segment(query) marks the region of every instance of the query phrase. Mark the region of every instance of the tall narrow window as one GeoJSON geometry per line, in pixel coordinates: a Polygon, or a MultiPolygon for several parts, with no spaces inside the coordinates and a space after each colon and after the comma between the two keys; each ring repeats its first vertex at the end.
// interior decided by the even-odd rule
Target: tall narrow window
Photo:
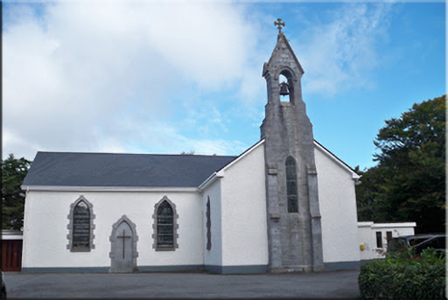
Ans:
{"type": "Polygon", "coordinates": [[[178,216],[176,213],[174,204],[165,196],[159,203],[155,205],[155,214],[153,217],[155,220],[154,228],[155,230],[153,237],[155,239],[154,248],[161,251],[166,250],[173,250],[178,247],[177,242],[177,227],[178,229],[177,220],[178,216]]]}
{"type": "Polygon", "coordinates": [[[386,233],[387,237],[387,241],[391,240],[392,238],[392,231],[387,231],[386,233]]]}
{"type": "Polygon", "coordinates": [[[297,183],[296,163],[293,157],[288,157],[286,161],[286,172],[287,194],[287,199],[288,211],[289,213],[298,212],[298,201],[297,192],[298,194],[297,183]]]}
{"type": "Polygon", "coordinates": [[[173,248],[173,211],[171,207],[167,201],[165,201],[158,207],[158,211],[157,222],[158,220],[157,229],[157,247],[164,247],[173,248]]]}
{"type": "Polygon", "coordinates": [[[209,250],[210,250],[212,245],[211,242],[211,218],[210,203],[210,199],[211,198],[207,197],[208,198],[206,206],[206,224],[207,240],[206,249],[209,250]]]}
{"type": "Polygon", "coordinates": [[[391,244],[392,238],[392,231],[387,231],[386,234],[387,243],[387,247],[389,247],[390,242],[391,244]]]}
{"type": "Polygon", "coordinates": [[[68,230],[69,228],[68,240],[69,238],[69,243],[66,248],[69,249],[73,252],[87,252],[94,248],[93,241],[93,231],[94,227],[93,222],[93,218],[95,217],[92,212],[93,207],[91,203],[86,200],[82,195],[77,201],[71,205],[70,214],[68,215],[69,221],[68,230]]]}
{"type": "Polygon", "coordinates": [[[381,248],[383,247],[382,238],[382,232],[378,231],[380,232],[376,232],[376,240],[377,248],[381,248]]]}
{"type": "Polygon", "coordinates": [[[77,249],[80,250],[89,248],[90,240],[90,213],[89,209],[87,205],[84,201],[80,201],[76,206],[74,210],[73,223],[73,249],[77,249]]]}

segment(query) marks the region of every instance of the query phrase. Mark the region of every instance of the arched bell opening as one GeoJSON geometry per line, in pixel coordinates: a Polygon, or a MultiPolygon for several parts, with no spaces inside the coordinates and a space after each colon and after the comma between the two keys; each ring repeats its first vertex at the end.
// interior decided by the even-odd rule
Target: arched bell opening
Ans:
{"type": "Polygon", "coordinates": [[[289,70],[285,69],[285,70],[281,71],[279,75],[279,91],[280,101],[283,102],[290,102],[291,104],[295,104],[294,101],[294,92],[293,75],[289,70]]]}

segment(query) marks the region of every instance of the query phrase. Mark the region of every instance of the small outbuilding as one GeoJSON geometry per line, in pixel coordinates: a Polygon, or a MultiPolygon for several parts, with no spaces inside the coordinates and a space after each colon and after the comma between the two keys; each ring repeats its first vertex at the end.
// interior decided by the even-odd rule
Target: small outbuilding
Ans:
{"type": "Polygon", "coordinates": [[[358,236],[360,247],[360,257],[361,261],[369,260],[373,259],[384,258],[387,248],[388,240],[397,237],[401,236],[414,235],[414,230],[416,226],[416,222],[390,223],[384,223],[364,222],[358,222],[358,236]]]}

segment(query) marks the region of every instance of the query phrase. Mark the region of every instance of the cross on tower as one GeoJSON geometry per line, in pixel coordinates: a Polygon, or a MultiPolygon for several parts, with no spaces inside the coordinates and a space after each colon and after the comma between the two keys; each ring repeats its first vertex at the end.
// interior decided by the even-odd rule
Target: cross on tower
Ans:
{"type": "Polygon", "coordinates": [[[284,21],[283,23],[281,18],[278,18],[277,21],[274,22],[274,25],[278,27],[279,31],[279,35],[281,32],[282,27],[285,27],[285,23],[284,21]]]}
{"type": "Polygon", "coordinates": [[[117,236],[117,238],[121,238],[123,242],[123,260],[125,257],[125,239],[127,238],[131,238],[131,236],[125,236],[125,231],[123,228],[123,235],[121,236],[117,236]]]}

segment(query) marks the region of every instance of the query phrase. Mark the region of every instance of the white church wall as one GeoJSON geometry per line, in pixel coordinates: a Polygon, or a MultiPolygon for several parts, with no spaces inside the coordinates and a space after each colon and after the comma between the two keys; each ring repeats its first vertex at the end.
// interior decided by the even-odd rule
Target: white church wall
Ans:
{"type": "Polygon", "coordinates": [[[256,272],[266,268],[268,261],[267,227],[266,210],[266,200],[264,158],[264,144],[261,142],[250,149],[239,158],[224,169],[224,177],[221,179],[222,183],[222,222],[223,272],[256,272]],[[244,266],[239,268],[234,266],[244,266]]]}
{"type": "Polygon", "coordinates": [[[222,242],[221,238],[222,234],[221,221],[221,183],[218,179],[203,192],[203,227],[204,255],[204,264],[208,269],[213,270],[214,266],[222,266],[222,242]],[[207,240],[206,231],[206,204],[208,198],[210,199],[211,223],[211,247],[209,251],[205,249],[207,240]]]}
{"type": "Polygon", "coordinates": [[[343,166],[333,157],[323,149],[316,145],[315,148],[315,159],[318,176],[318,183],[319,203],[321,218],[323,249],[323,260],[327,269],[338,268],[350,268],[357,267],[360,259],[357,226],[357,212],[356,208],[355,183],[352,177],[353,173],[343,166]]]}
{"type": "Polygon", "coordinates": [[[203,265],[202,214],[202,202],[200,196],[197,192],[85,192],[50,192],[32,191],[27,194],[25,205],[25,212],[23,268],[86,268],[90,267],[101,268],[109,268],[111,263],[109,255],[111,245],[109,240],[112,230],[112,226],[122,215],[126,215],[136,226],[137,240],[137,268],[142,269],[157,266],[188,265],[203,265]],[[95,227],[93,231],[95,248],[88,252],[71,252],[67,247],[68,241],[67,237],[69,220],[67,216],[70,211],[70,205],[78,199],[81,194],[93,205],[94,223],[95,227]],[[179,227],[177,232],[179,236],[177,240],[179,247],[173,251],[156,251],[153,247],[153,223],[154,205],[161,200],[166,195],[176,206],[179,227]]]}
{"type": "MultiPolygon", "coordinates": [[[[22,270],[32,267],[61,267],[65,265],[65,260],[67,260],[62,253],[68,251],[66,247],[68,243],[67,236],[68,232],[67,228],[68,222],[67,216],[70,210],[70,204],[78,198],[69,201],[63,197],[59,197],[56,193],[27,192],[25,203],[24,220],[22,270]]],[[[81,259],[89,264],[89,257],[84,254],[88,253],[75,253],[76,257],[81,259]]]]}

